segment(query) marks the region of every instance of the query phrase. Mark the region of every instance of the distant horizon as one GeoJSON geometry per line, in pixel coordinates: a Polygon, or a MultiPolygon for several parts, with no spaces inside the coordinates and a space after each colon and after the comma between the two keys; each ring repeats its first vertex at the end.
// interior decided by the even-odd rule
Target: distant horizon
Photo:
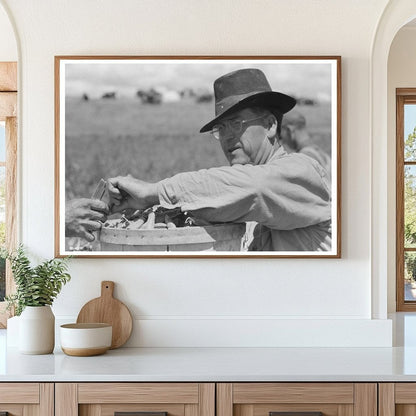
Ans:
{"type": "Polygon", "coordinates": [[[261,69],[268,79],[273,90],[297,97],[308,98],[329,102],[331,98],[331,66],[330,62],[285,61],[274,63],[267,63],[254,61],[218,62],[205,61],[196,63],[189,61],[162,61],[157,63],[144,61],[132,61],[126,60],[123,64],[118,61],[81,61],[66,62],[65,69],[65,92],[68,97],[76,97],[86,94],[91,98],[99,98],[106,92],[115,91],[119,97],[135,97],[138,90],[147,90],[151,88],[162,88],[174,91],[189,89],[196,91],[212,92],[213,81],[224,74],[242,68],[255,67],[261,69]]]}

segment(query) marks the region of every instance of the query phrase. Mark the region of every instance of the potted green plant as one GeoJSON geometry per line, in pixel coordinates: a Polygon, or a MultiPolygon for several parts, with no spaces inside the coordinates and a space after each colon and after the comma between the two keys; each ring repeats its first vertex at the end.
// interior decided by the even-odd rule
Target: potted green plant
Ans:
{"type": "Polygon", "coordinates": [[[55,319],[51,307],[53,302],[63,287],[70,279],[68,271],[68,258],[47,260],[33,267],[23,246],[19,246],[15,251],[5,253],[5,257],[10,261],[13,277],[16,284],[16,292],[5,297],[9,310],[14,310],[14,314],[19,316],[19,351],[27,354],[44,354],[51,353],[54,348],[55,319]]]}

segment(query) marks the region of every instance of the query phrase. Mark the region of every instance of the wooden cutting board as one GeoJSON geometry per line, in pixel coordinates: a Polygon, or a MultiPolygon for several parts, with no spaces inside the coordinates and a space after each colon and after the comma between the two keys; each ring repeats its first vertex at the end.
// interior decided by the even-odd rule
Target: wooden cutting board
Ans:
{"type": "Polygon", "coordinates": [[[111,349],[117,348],[121,346],[127,341],[131,334],[132,330],[132,317],[127,307],[120,301],[113,297],[113,293],[115,284],[111,281],[103,281],[101,284],[101,296],[90,301],[83,306],[78,315],[77,319],[77,323],[107,323],[112,325],[112,340],[111,349]]]}

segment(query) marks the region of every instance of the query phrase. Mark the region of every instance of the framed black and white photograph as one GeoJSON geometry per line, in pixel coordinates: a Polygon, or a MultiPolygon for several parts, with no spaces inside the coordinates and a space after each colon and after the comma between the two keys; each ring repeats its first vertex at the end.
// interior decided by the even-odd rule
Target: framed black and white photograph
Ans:
{"type": "Polygon", "coordinates": [[[340,258],[341,254],[340,174],[341,170],[341,58],[324,56],[292,57],[207,57],[56,56],[55,61],[55,166],[55,253],[57,257],[72,255],[79,257],[292,257],[340,258]]]}

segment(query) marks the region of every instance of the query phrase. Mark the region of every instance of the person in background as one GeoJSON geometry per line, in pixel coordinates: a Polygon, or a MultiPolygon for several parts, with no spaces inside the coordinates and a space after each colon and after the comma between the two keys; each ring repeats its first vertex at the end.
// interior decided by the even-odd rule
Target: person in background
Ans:
{"type": "Polygon", "coordinates": [[[181,173],[155,183],[146,182],[130,177],[116,177],[108,180],[109,194],[116,210],[133,209],[144,209],[158,204],[166,208],[178,208],[190,212],[197,218],[216,223],[242,223],[255,221],[256,225],[248,249],[254,251],[327,251],[332,249],[331,232],[331,197],[328,174],[318,161],[303,153],[287,153],[279,141],[283,116],[295,106],[296,102],[292,97],[272,90],[263,72],[254,68],[234,71],[219,78],[214,82],[215,106],[215,118],[201,128],[200,133],[210,132],[218,141],[230,165],[226,166],[181,173]]]}
{"type": "Polygon", "coordinates": [[[326,170],[330,178],[331,168],[331,158],[329,154],[320,148],[317,144],[313,142],[306,126],[306,119],[300,112],[295,109],[288,113],[283,119],[280,137],[280,143],[288,153],[299,152],[307,155],[318,161],[326,170]]]}

